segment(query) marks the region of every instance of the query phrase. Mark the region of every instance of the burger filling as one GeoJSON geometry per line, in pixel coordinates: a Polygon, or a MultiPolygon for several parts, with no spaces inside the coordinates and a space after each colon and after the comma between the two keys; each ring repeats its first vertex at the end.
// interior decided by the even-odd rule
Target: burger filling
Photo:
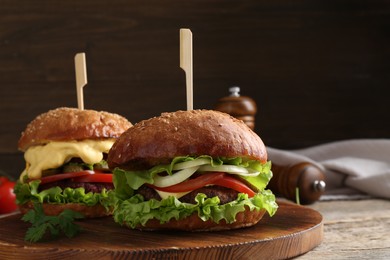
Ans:
{"type": "Polygon", "coordinates": [[[57,169],[67,163],[73,158],[79,158],[87,165],[93,165],[100,162],[103,158],[103,154],[108,152],[115,141],[114,139],[109,139],[107,140],[93,140],[53,142],[43,145],[38,145],[30,147],[25,153],[24,156],[27,166],[25,170],[21,175],[20,180],[23,181],[26,179],[38,179],[42,177],[46,174],[50,175],[53,169],[57,169]]]}
{"type": "Polygon", "coordinates": [[[79,158],[72,158],[70,161],[61,167],[53,170],[50,170],[51,174],[44,173],[45,177],[41,178],[41,182],[38,190],[39,192],[45,190],[49,189],[53,187],[60,187],[61,189],[70,188],[74,189],[79,188],[84,188],[85,192],[101,193],[103,189],[110,190],[114,189],[112,181],[112,175],[108,168],[107,163],[104,159],[98,163],[91,165],[85,163],[79,158]],[[68,175],[68,178],[61,179],[62,177],[68,175]]]}
{"type": "Polygon", "coordinates": [[[25,158],[27,166],[15,187],[15,191],[18,204],[23,204],[29,201],[43,203],[43,202],[59,204],[66,203],[81,203],[90,206],[101,204],[109,208],[109,203],[110,191],[113,190],[112,175],[108,168],[105,158],[114,140],[86,140],[77,142],[52,142],[45,145],[35,146],[28,149],[25,153],[25,158]]]}
{"type": "Polygon", "coordinates": [[[139,225],[145,225],[147,221],[154,218],[164,223],[173,218],[178,219],[184,218],[196,212],[200,218],[206,221],[210,219],[217,223],[223,219],[228,223],[234,222],[236,214],[249,208],[251,210],[257,210],[266,209],[271,216],[276,212],[277,206],[274,196],[271,191],[265,189],[272,175],[270,162],[262,163],[252,160],[246,160],[242,158],[213,158],[209,156],[191,157],[191,156],[174,158],[170,165],[159,165],[145,171],[128,171],[117,168],[114,171],[114,182],[117,201],[114,216],[115,221],[121,224],[126,224],[133,228],[139,225]]]}
{"type": "MultiPolygon", "coordinates": [[[[190,192],[179,198],[181,202],[190,203],[196,203],[195,199],[198,193],[202,193],[209,197],[218,197],[220,201],[220,204],[225,204],[229,202],[233,201],[237,198],[238,192],[232,189],[219,186],[206,186],[190,192]]],[[[142,195],[145,200],[149,200],[153,199],[161,201],[162,199],[158,192],[154,189],[146,185],[143,185],[134,193],[142,195]]]]}

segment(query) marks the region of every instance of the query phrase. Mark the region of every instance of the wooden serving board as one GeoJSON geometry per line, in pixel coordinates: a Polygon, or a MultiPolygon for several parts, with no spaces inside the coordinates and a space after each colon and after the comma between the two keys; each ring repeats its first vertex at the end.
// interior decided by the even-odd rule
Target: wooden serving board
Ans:
{"type": "Polygon", "coordinates": [[[321,214],[312,209],[279,200],[279,208],[276,214],[271,218],[266,214],[258,224],[252,227],[228,231],[210,232],[177,232],[172,231],[152,232],[133,230],[119,226],[110,217],[77,222],[82,226],[83,230],[77,237],[69,239],[65,237],[49,241],[34,243],[24,242],[24,236],[29,224],[21,221],[21,215],[19,214],[0,219],[0,259],[60,259],[64,258],[81,259],[150,259],[282,259],[294,257],[309,251],[321,243],[323,238],[323,226],[321,214]]]}

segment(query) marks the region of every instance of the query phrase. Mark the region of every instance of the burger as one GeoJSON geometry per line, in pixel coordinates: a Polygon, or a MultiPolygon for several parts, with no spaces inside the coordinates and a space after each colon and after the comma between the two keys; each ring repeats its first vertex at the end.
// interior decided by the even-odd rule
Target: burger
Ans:
{"type": "Polygon", "coordinates": [[[260,137],[243,122],[221,112],[206,110],[192,110],[164,113],[160,116],[139,122],[122,134],[113,145],[108,154],[108,164],[113,173],[116,200],[113,214],[115,222],[133,229],[148,230],[159,230],[168,229],[190,231],[204,231],[234,229],[251,226],[259,222],[266,212],[272,216],[278,208],[272,191],[264,189],[272,176],[271,164],[267,159],[266,148],[260,137]]]}
{"type": "Polygon", "coordinates": [[[17,203],[22,213],[25,213],[34,207],[36,203],[41,204],[46,215],[57,215],[66,209],[82,213],[86,217],[97,217],[110,215],[112,211],[111,202],[113,189],[112,174],[108,168],[106,158],[109,150],[117,138],[132,125],[127,119],[116,114],[91,110],[82,110],[66,107],[54,109],[42,114],[29,123],[19,139],[18,146],[19,150],[23,151],[26,167],[22,173],[14,189],[17,203]]]}

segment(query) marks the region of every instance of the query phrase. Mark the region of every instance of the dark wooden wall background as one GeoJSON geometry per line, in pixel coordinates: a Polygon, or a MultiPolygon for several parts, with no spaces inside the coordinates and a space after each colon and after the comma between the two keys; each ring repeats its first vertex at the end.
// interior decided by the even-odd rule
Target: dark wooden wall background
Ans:
{"type": "Polygon", "coordinates": [[[259,112],[256,118],[256,130],[268,146],[286,149],[300,148],[338,140],[357,138],[388,138],[390,134],[390,106],[388,90],[390,86],[390,0],[297,0],[263,1],[253,0],[233,1],[211,0],[175,1],[108,0],[57,1],[0,0],[0,169],[16,176],[23,168],[23,159],[16,147],[21,131],[38,114],[60,106],[77,106],[74,73],[74,55],[78,52],[86,52],[89,84],[84,90],[86,108],[121,113],[134,123],[167,111],[186,109],[184,73],[179,69],[179,29],[186,27],[192,29],[194,50],[194,108],[213,108],[218,99],[227,95],[229,86],[240,85],[243,94],[252,97],[258,104],[259,112]]]}

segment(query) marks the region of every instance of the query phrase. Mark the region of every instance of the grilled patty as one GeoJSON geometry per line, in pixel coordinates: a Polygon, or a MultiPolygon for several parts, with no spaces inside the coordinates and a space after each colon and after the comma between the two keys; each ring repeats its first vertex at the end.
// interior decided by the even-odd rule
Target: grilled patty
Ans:
{"type": "MultiPolygon", "coordinates": [[[[213,197],[218,196],[220,200],[220,204],[225,204],[234,200],[237,199],[238,192],[234,190],[227,188],[219,186],[207,186],[193,191],[178,199],[182,202],[191,203],[196,203],[195,198],[198,193],[203,193],[209,198],[213,197]]],[[[157,200],[161,200],[161,198],[155,190],[145,185],[143,185],[135,192],[143,196],[145,200],[155,199],[157,200]]]]}

